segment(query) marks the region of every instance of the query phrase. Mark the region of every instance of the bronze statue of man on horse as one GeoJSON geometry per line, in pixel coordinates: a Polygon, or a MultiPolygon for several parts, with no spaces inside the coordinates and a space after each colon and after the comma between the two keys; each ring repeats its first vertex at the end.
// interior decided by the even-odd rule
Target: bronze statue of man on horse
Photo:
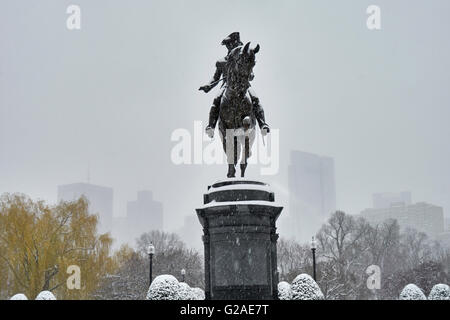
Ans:
{"type": "Polygon", "coordinates": [[[214,100],[209,113],[209,122],[205,132],[211,139],[214,135],[215,128],[218,121],[219,132],[227,159],[228,167],[227,177],[234,178],[236,171],[235,167],[240,158],[241,177],[244,177],[248,159],[251,155],[251,149],[256,136],[255,128],[257,121],[263,136],[271,131],[265,120],[264,110],[260,104],[259,99],[251,88],[250,82],[254,77],[253,71],[256,61],[255,57],[260,49],[259,45],[251,49],[249,42],[244,46],[240,39],[239,32],[234,32],[221,42],[228,48],[228,56],[216,62],[216,70],[212,80],[206,85],[198,88],[206,93],[222,81],[221,90],[214,100]]]}

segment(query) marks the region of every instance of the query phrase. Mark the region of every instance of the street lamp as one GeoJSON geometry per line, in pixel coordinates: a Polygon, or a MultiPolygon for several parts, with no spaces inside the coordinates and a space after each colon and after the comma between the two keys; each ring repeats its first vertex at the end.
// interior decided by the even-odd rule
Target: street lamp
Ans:
{"type": "Polygon", "coordinates": [[[185,282],[185,277],[186,271],[183,267],[183,269],[181,269],[182,281],[183,282],[185,282]]]}
{"type": "Polygon", "coordinates": [[[315,258],[316,244],[315,238],[313,235],[311,242],[311,247],[313,258],[313,278],[315,282],[316,280],[316,262],[315,258]]]}
{"type": "Polygon", "coordinates": [[[148,252],[150,262],[149,265],[149,280],[151,286],[152,280],[152,264],[153,256],[155,253],[155,248],[153,244],[154,243],[150,243],[150,244],[147,249],[147,254],[148,252]]]}

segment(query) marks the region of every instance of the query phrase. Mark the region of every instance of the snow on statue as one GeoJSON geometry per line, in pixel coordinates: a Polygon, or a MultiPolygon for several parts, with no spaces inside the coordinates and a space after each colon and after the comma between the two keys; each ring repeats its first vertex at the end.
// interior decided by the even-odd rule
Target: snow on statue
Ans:
{"type": "Polygon", "coordinates": [[[408,284],[402,291],[400,294],[399,300],[427,300],[426,296],[424,294],[421,289],[414,284],[408,284]]]}
{"type": "Polygon", "coordinates": [[[292,292],[291,297],[292,300],[321,300],[325,298],[321,290],[317,284],[312,278],[312,277],[307,274],[299,274],[293,281],[291,287],[292,292]]]}
{"type": "Polygon", "coordinates": [[[264,110],[260,104],[259,99],[251,88],[250,82],[254,79],[253,69],[256,63],[256,55],[260,49],[259,43],[255,48],[250,48],[250,41],[244,46],[240,39],[240,32],[234,32],[221,42],[228,48],[228,55],[216,63],[216,71],[213,80],[198,89],[207,93],[222,81],[223,90],[214,100],[209,116],[209,124],[206,129],[207,135],[212,139],[217,122],[224,150],[229,167],[227,177],[234,178],[236,171],[235,167],[240,160],[241,177],[244,177],[248,161],[251,155],[251,149],[255,138],[256,124],[257,122],[263,136],[271,131],[265,120],[264,110]]]}

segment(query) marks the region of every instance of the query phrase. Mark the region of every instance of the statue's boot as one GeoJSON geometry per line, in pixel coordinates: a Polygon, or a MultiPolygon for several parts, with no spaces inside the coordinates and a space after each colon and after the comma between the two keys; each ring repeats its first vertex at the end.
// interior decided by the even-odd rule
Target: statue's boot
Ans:
{"type": "Polygon", "coordinates": [[[254,112],[261,131],[265,131],[265,134],[269,133],[270,129],[267,123],[266,123],[264,110],[260,104],[259,102],[259,98],[254,95],[254,92],[251,96],[253,107],[254,112]]]}
{"type": "Polygon", "coordinates": [[[228,167],[228,172],[227,177],[230,178],[234,178],[235,176],[236,171],[235,166],[234,164],[229,164],[228,167]]]}
{"type": "Polygon", "coordinates": [[[243,164],[240,164],[241,173],[241,177],[244,177],[246,168],[247,168],[247,163],[243,164]]]}
{"type": "Polygon", "coordinates": [[[219,114],[219,106],[215,100],[214,104],[211,106],[209,116],[209,121],[207,126],[205,129],[207,135],[211,138],[213,137],[216,124],[218,120],[219,114]]]}

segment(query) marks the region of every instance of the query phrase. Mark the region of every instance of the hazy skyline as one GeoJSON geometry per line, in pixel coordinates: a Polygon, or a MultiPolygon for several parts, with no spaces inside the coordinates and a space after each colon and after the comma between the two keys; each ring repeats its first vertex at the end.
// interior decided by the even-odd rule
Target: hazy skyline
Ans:
{"type": "Polygon", "coordinates": [[[138,190],[152,190],[155,200],[163,202],[165,223],[172,230],[180,228],[186,215],[194,215],[208,184],[225,177],[226,165],[174,165],[170,159],[170,152],[175,143],[169,139],[176,128],[193,130],[194,120],[206,123],[210,105],[218,89],[206,95],[196,89],[211,78],[216,60],[227,53],[220,43],[230,32],[240,31],[243,42],[260,43],[253,86],[264,106],[268,125],[280,130],[280,170],[276,176],[260,176],[257,165],[247,169],[250,176],[270,183],[276,192],[276,197],[285,207],[280,219],[288,213],[287,167],[291,149],[332,157],[335,162],[337,208],[353,215],[372,205],[372,193],[411,190],[413,202],[424,201],[443,207],[445,216],[450,216],[450,127],[448,123],[450,116],[450,47],[448,40],[450,2],[446,1],[297,1],[181,1],[37,1],[5,0],[0,15],[0,192],[20,192],[55,203],[58,185],[86,181],[89,166],[91,183],[114,188],[114,216],[125,216],[127,201],[135,199],[138,190]],[[81,30],[69,31],[66,27],[66,8],[71,4],[80,5],[82,15],[81,30]],[[372,4],[380,5],[382,30],[370,32],[366,27],[366,8],[372,4]]]}

